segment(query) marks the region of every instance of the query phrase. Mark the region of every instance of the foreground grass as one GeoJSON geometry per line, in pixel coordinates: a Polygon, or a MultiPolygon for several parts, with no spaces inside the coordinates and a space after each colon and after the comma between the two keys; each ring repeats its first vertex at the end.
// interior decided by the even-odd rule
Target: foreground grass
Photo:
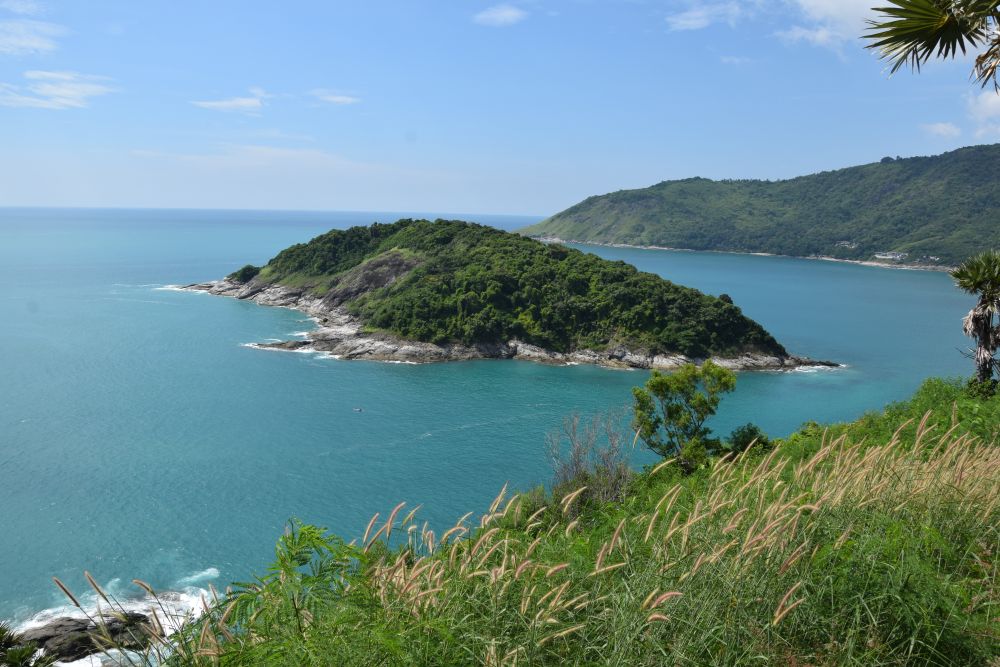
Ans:
{"type": "Polygon", "coordinates": [[[295,524],[278,542],[275,562],[264,576],[219,598],[206,615],[155,649],[178,665],[533,665],[538,664],[695,665],[991,665],[1000,657],[1000,449],[992,441],[1000,399],[969,399],[956,383],[929,381],[912,400],[845,426],[807,427],[770,451],[751,451],[684,477],[669,461],[634,477],[623,503],[596,503],[582,490],[556,496],[499,496],[477,521],[466,517],[438,535],[401,506],[373,519],[361,541],[349,544],[312,526],[295,524]]]}

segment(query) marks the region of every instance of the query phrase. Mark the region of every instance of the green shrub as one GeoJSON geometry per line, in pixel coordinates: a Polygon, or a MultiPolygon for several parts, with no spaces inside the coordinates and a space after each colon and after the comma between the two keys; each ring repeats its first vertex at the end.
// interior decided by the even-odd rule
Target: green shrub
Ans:
{"type": "Polygon", "coordinates": [[[245,283],[250,281],[260,273],[261,269],[262,268],[247,264],[235,272],[229,275],[228,279],[241,283],[245,283]]]}
{"type": "Polygon", "coordinates": [[[753,445],[765,449],[771,446],[769,438],[756,424],[748,423],[733,430],[726,441],[726,446],[729,451],[736,453],[741,453],[745,451],[753,445]]]}

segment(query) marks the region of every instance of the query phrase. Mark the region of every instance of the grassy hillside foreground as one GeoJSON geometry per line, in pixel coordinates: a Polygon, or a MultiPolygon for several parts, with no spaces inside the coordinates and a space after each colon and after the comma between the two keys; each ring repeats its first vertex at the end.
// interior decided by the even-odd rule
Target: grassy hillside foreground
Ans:
{"type": "Polygon", "coordinates": [[[1000,423],[1000,399],[968,398],[959,384],[931,379],[911,400],[850,424],[822,428],[812,424],[766,451],[751,451],[735,460],[720,460],[688,477],[667,463],[633,477],[622,502],[600,502],[583,491],[557,490],[555,497],[500,495],[481,518],[465,517],[445,532],[434,533],[403,505],[373,518],[362,540],[349,544],[312,526],[297,525],[278,541],[275,563],[259,581],[236,588],[171,646],[176,664],[233,665],[428,664],[590,664],[989,665],[1000,653],[1000,587],[1000,449],[994,445],[1000,423]]]}
{"type": "Polygon", "coordinates": [[[277,542],[275,564],[256,582],[237,586],[164,648],[178,665],[547,665],[578,664],[647,665],[996,665],[1000,654],[1000,448],[995,445],[1000,425],[1000,398],[973,398],[958,381],[929,380],[912,399],[852,423],[823,427],[811,424],[767,450],[752,449],[734,460],[721,459],[687,477],[668,462],[631,477],[620,500],[604,501],[593,490],[607,487],[600,465],[578,480],[582,491],[563,484],[554,494],[500,495],[480,518],[465,517],[448,529],[435,533],[404,505],[374,516],[362,539],[349,543],[312,526],[297,524],[277,542]]]}

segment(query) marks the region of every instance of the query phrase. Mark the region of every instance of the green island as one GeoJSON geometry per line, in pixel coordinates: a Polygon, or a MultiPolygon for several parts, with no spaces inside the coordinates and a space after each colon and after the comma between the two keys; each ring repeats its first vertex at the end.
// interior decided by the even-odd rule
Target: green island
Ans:
{"type": "Polygon", "coordinates": [[[996,174],[1000,173],[1000,144],[966,147],[934,157],[885,158],[875,163],[778,181],[688,179],[663,182],[650,187],[591,197],[523,231],[526,235],[592,243],[666,247],[681,249],[761,253],[935,267],[954,266],[984,249],[1000,246],[1000,191],[996,186],[996,174]]]}
{"type": "Polygon", "coordinates": [[[264,345],[273,348],[310,348],[344,357],[424,361],[486,357],[515,357],[542,360],[670,368],[694,359],[718,358],[738,368],[783,368],[814,362],[793,356],[760,325],[746,317],[726,294],[716,298],[674,283],[620,261],[610,261],[585,252],[462,221],[401,219],[397,222],[335,230],[282,251],[263,267],[246,266],[221,281],[188,287],[268,304],[296,307],[320,319],[321,327],[308,340],[264,345]]]}

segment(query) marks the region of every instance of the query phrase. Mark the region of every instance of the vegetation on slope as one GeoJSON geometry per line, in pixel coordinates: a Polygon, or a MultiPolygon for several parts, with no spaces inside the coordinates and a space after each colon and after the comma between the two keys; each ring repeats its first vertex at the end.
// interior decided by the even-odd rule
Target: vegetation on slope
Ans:
{"type": "Polygon", "coordinates": [[[694,357],[756,352],[783,355],[785,350],[761,326],[746,317],[729,300],[712,297],[643,272],[623,262],[614,262],[558,245],[550,245],[488,227],[459,221],[402,220],[395,223],[335,230],[281,252],[261,269],[247,266],[229,277],[241,281],[304,287],[346,306],[370,328],[388,331],[405,338],[436,343],[496,343],[516,339],[560,352],[586,348],[603,349],[617,345],[653,353],[681,353],[694,357]],[[357,286],[369,266],[396,272],[384,287],[373,289],[357,286]]]}
{"type": "MultiPolygon", "coordinates": [[[[475,524],[466,516],[445,532],[432,531],[402,505],[373,518],[361,540],[348,543],[313,526],[294,523],[277,544],[275,561],[264,576],[219,598],[206,615],[136,664],[169,654],[176,665],[480,664],[741,665],[989,665],[1000,656],[1000,450],[995,441],[1000,421],[1000,397],[973,397],[960,382],[929,380],[912,399],[852,423],[823,428],[813,425],[770,447],[755,446],[733,458],[717,458],[690,475],[668,461],[640,474],[622,474],[617,439],[553,490],[506,498],[503,491],[475,524]]],[[[580,435],[577,421],[566,432],[580,435]]]]}
{"type": "Polygon", "coordinates": [[[590,242],[664,246],[689,249],[772,253],[797,256],[821,255],[845,259],[872,260],[877,252],[906,252],[905,263],[955,265],[986,247],[1000,246],[1000,196],[995,175],[1000,173],[1000,144],[964,148],[938,156],[901,159],[884,158],[882,162],[779,181],[738,180],[716,181],[700,178],[664,182],[651,187],[592,197],[522,232],[527,234],[590,242]]]}

